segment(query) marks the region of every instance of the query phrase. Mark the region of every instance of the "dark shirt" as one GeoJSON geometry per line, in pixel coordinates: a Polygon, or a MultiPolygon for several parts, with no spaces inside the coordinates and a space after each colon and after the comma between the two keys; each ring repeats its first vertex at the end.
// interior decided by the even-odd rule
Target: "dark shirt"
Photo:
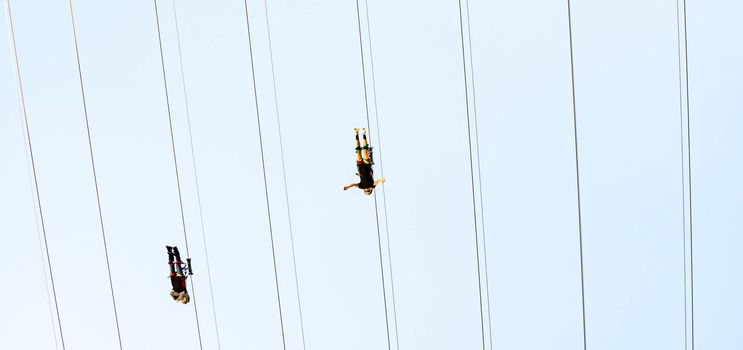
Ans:
{"type": "Polygon", "coordinates": [[[170,276],[171,282],[173,289],[173,291],[178,292],[178,293],[186,291],[187,284],[186,279],[186,277],[174,274],[170,276]]]}
{"type": "Polygon", "coordinates": [[[360,176],[360,181],[358,187],[362,189],[374,188],[374,180],[372,166],[371,164],[367,164],[363,162],[359,162],[361,163],[357,163],[359,178],[360,176]]]}

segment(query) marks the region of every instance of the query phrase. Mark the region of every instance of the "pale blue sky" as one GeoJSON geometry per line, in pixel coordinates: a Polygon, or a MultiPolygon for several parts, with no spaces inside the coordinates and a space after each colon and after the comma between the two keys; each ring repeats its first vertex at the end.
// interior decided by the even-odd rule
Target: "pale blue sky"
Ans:
{"type": "MultiPolygon", "coordinates": [[[[268,0],[249,0],[258,92],[254,92],[242,0],[176,0],[195,157],[191,157],[172,1],[159,1],[166,65],[199,316],[204,349],[217,349],[217,328],[223,349],[282,349],[255,104],[258,97],[287,349],[302,349],[297,296],[301,299],[307,350],[375,350],[387,348],[373,197],[340,189],[355,178],[352,128],[366,125],[355,4],[353,0],[268,0]],[[267,23],[271,29],[278,105],[274,101],[267,23]],[[205,232],[203,237],[194,178],[194,159],[199,180],[205,232]],[[204,249],[209,253],[216,316],[214,320],[204,249]],[[294,278],[288,212],[294,239],[298,288],[294,278]],[[279,130],[285,153],[286,194],[281,162],[279,130]]],[[[590,350],[684,349],[685,331],[684,211],[687,180],[683,178],[684,90],[680,89],[677,8],[675,0],[572,1],[584,246],[587,345],[590,350]]],[[[479,138],[484,236],[493,349],[582,349],[581,301],[567,13],[565,0],[470,0],[471,50],[479,138]]],[[[391,267],[399,349],[481,349],[480,313],[458,0],[369,0],[369,30],[364,26],[369,87],[375,86],[371,136],[387,180],[377,199],[386,201],[388,226],[381,229],[388,297],[391,267]]],[[[75,0],[82,69],[121,333],[124,349],[199,349],[193,307],[173,303],[168,295],[166,243],[184,247],[152,1],[75,0]]],[[[13,0],[12,8],[42,203],[66,349],[116,349],[118,345],[95,196],[67,1],[13,0]]],[[[732,0],[687,0],[696,345],[697,350],[743,349],[743,219],[743,85],[743,3],[732,0]]],[[[0,176],[0,349],[58,349],[46,286],[48,276],[38,233],[6,13],[0,23],[0,176]]]]}

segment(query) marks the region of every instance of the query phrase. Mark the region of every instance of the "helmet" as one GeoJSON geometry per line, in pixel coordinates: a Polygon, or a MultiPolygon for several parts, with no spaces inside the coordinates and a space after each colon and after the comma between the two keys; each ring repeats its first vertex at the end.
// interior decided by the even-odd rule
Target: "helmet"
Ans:
{"type": "Polygon", "coordinates": [[[365,188],[367,189],[363,189],[364,193],[367,195],[371,195],[373,192],[373,188],[365,188]]]}

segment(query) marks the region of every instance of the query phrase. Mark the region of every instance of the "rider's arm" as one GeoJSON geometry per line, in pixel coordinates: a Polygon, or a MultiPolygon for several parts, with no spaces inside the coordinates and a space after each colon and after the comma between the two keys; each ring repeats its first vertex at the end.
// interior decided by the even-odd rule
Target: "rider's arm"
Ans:
{"type": "Polygon", "coordinates": [[[344,187],[344,191],[350,189],[348,188],[357,187],[359,186],[359,183],[354,183],[344,187]]]}

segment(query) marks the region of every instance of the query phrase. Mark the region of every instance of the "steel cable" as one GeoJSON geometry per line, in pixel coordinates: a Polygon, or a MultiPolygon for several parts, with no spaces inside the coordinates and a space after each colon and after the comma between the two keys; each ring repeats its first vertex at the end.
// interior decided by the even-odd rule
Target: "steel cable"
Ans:
{"type": "Polygon", "coordinates": [[[265,163],[264,151],[258,96],[253,50],[252,38],[251,34],[249,14],[247,0],[244,0],[245,17],[251,69],[252,85],[255,96],[255,109],[260,149],[261,163],[263,177],[269,232],[272,251],[272,256],[278,307],[281,328],[282,342],[283,349],[286,350],[286,341],[283,312],[282,308],[276,254],[275,242],[274,238],[268,189],[266,168],[265,163]]]}
{"type": "Polygon", "coordinates": [[[468,18],[467,27],[471,73],[471,81],[473,88],[471,92],[472,98],[472,115],[473,127],[475,138],[475,153],[477,157],[477,174],[479,186],[479,198],[480,202],[479,209],[482,220],[481,224],[482,234],[482,252],[484,264],[483,268],[484,272],[485,291],[486,291],[485,297],[487,305],[486,307],[488,320],[490,347],[492,350],[493,344],[492,325],[490,320],[491,314],[491,309],[488,265],[486,237],[485,232],[484,205],[482,189],[482,179],[480,158],[479,135],[477,109],[474,68],[474,63],[471,45],[472,39],[471,39],[470,16],[468,0],[465,3],[466,13],[468,18]]]}
{"type": "MultiPolygon", "coordinates": [[[[473,213],[473,217],[475,236],[477,267],[478,286],[480,313],[482,344],[483,350],[486,348],[485,321],[485,308],[483,304],[483,292],[481,267],[479,235],[477,220],[476,190],[475,189],[475,175],[473,155],[472,128],[473,128],[469,102],[470,98],[467,69],[467,59],[465,40],[463,11],[462,4],[462,0],[459,0],[459,16],[461,40],[461,48],[463,69],[465,100],[466,114],[467,120],[468,142],[472,197],[473,213]]],[[[478,172],[479,170],[479,156],[478,158],[478,172]]]]}
{"type": "MultiPolygon", "coordinates": [[[[9,31],[11,42],[11,49],[13,56],[19,94],[19,99],[21,110],[22,125],[25,132],[24,137],[27,144],[27,156],[30,160],[31,176],[36,205],[38,208],[38,217],[42,234],[43,238],[43,249],[47,267],[49,271],[49,277],[53,299],[53,307],[56,315],[57,325],[63,350],[66,348],[59,309],[58,300],[50,256],[45,222],[40,198],[36,165],[32,144],[28,120],[26,103],[21,72],[15,32],[10,4],[10,0],[6,0],[5,5],[8,18],[9,31]]],[[[55,335],[55,343],[58,342],[55,335]]]]}
{"type": "Polygon", "coordinates": [[[102,211],[99,186],[93,150],[87,104],[81,65],[76,23],[74,12],[73,1],[69,0],[69,5],[72,27],[76,58],[77,70],[79,79],[83,110],[85,119],[86,131],[89,153],[96,197],[96,202],[106,262],[109,284],[111,295],[114,314],[116,323],[117,337],[120,349],[123,349],[122,341],[115,295],[113,286],[108,248],[102,211]]]}
{"type": "Polygon", "coordinates": [[[575,70],[574,65],[573,36],[572,16],[571,1],[567,0],[567,13],[568,19],[569,41],[571,84],[572,109],[573,119],[573,128],[575,159],[577,204],[578,227],[579,239],[580,269],[582,320],[583,349],[587,350],[586,313],[585,293],[584,270],[584,260],[583,239],[582,220],[581,201],[580,178],[578,143],[577,113],[576,108],[575,70]]]}
{"type": "MultiPolygon", "coordinates": [[[[481,166],[480,159],[479,136],[475,82],[473,53],[472,52],[472,44],[470,18],[469,1],[467,0],[463,2],[460,0],[460,30],[462,33],[463,52],[464,50],[464,28],[463,23],[462,4],[464,4],[464,13],[467,19],[467,33],[468,53],[470,65],[470,83],[472,87],[470,94],[472,98],[472,108],[471,119],[468,111],[468,122],[472,120],[472,129],[475,137],[474,152],[477,157],[477,168],[478,196],[480,201],[479,212],[481,219],[482,241],[482,260],[484,264],[482,267],[484,273],[485,295],[486,304],[485,308],[487,312],[488,335],[491,350],[493,346],[491,315],[490,290],[488,276],[487,251],[483,202],[481,166]]],[[[463,60],[465,81],[465,85],[469,86],[466,80],[468,76],[466,70],[466,60],[463,53],[463,60]]],[[[472,149],[471,132],[470,135],[469,143],[470,149],[470,154],[472,154],[472,149]]],[[[474,172],[472,172],[473,181],[474,184],[474,172]]],[[[473,204],[476,203],[473,196],[473,204]]],[[[480,260],[478,254],[478,265],[480,260]]],[[[470,161],[472,164],[472,159],[470,156],[470,161]]]]}
{"type": "MultiPolygon", "coordinates": [[[[378,142],[377,147],[377,152],[379,160],[380,177],[384,178],[384,173],[382,151],[380,146],[381,140],[381,133],[379,125],[378,108],[377,100],[374,58],[370,24],[370,17],[368,5],[368,1],[364,0],[367,32],[369,39],[369,57],[372,92],[373,97],[372,99],[374,107],[375,127],[378,142]]],[[[384,215],[386,240],[387,244],[387,255],[389,263],[389,269],[390,291],[392,306],[392,318],[394,322],[396,349],[399,349],[399,334],[397,326],[396,303],[394,283],[394,278],[392,266],[392,257],[390,245],[388,215],[386,199],[386,186],[381,186],[382,196],[382,207],[384,215]]],[[[375,193],[375,207],[377,198],[375,193]]],[[[370,122],[367,119],[367,124],[370,122]]]]}
{"type": "MultiPolygon", "coordinates": [[[[385,279],[385,272],[383,260],[383,255],[381,237],[381,233],[377,195],[374,192],[374,198],[375,218],[377,230],[377,236],[380,268],[383,297],[387,342],[388,350],[392,349],[391,341],[389,316],[387,291],[385,279]]],[[[364,103],[367,129],[370,134],[370,119],[369,104],[364,47],[362,31],[362,25],[359,0],[355,0],[358,29],[358,33],[360,53],[362,78],[364,97],[364,103]]],[[[380,169],[381,171],[381,152],[377,152],[380,154],[380,169]]],[[[378,115],[375,119],[378,126],[378,115]]],[[[386,209],[385,210],[385,220],[387,220],[386,209]]],[[[393,313],[394,311],[394,296],[393,298],[393,313]]],[[[399,349],[399,340],[396,345],[399,349]]],[[[368,23],[368,11],[367,13],[367,25],[368,23]]],[[[376,93],[375,95],[375,107],[376,105],[376,93]]],[[[385,198],[385,207],[386,205],[386,196],[385,198]]],[[[379,149],[379,144],[376,145],[379,149]]],[[[395,321],[395,328],[397,324],[395,321]]]]}
{"type": "Polygon", "coordinates": [[[193,142],[191,121],[187,90],[186,85],[186,77],[185,77],[180,35],[179,24],[175,0],[172,3],[175,26],[181,77],[182,77],[182,89],[184,98],[185,110],[190,148],[194,177],[198,208],[200,219],[200,226],[202,237],[204,244],[205,260],[212,310],[215,326],[215,331],[218,349],[221,349],[221,343],[217,318],[209,259],[202,203],[196,160],[193,142]]]}
{"type": "MultiPolygon", "coordinates": [[[[172,150],[174,167],[178,196],[180,215],[183,233],[187,256],[190,256],[184,210],[182,194],[177,157],[172,119],[172,115],[170,103],[164,57],[161,29],[157,0],[153,0],[156,23],[162,74],[168,119],[171,145],[172,150]]],[[[191,283],[196,324],[200,350],[203,349],[202,337],[201,335],[196,298],[195,285],[192,278],[191,283]]]]}
{"type": "Polygon", "coordinates": [[[692,207],[691,158],[691,146],[689,92],[688,40],[687,33],[687,10],[686,1],[676,0],[677,32],[679,87],[679,106],[681,129],[681,140],[682,190],[682,209],[684,256],[684,348],[688,349],[690,344],[692,350],[695,346],[694,327],[694,303],[693,242],[692,207]],[[686,122],[686,146],[684,142],[684,121],[686,122]],[[686,251],[687,243],[689,247],[688,261],[686,251]],[[688,204],[684,201],[688,193],[688,204]],[[691,317],[691,327],[689,327],[689,317],[691,317]],[[683,36],[683,53],[682,50],[682,34],[683,36]],[[686,113],[686,120],[684,120],[684,112],[686,113]],[[683,12],[679,9],[683,5],[683,12]],[[687,153],[683,152],[687,146],[687,153]],[[689,345],[689,337],[691,337],[691,342],[689,345]],[[685,185],[688,180],[688,187],[685,185]]]}
{"type": "Polygon", "coordinates": [[[267,40],[269,51],[269,57],[271,65],[271,69],[272,83],[277,124],[283,181],[289,231],[293,267],[294,271],[294,278],[297,291],[297,297],[298,311],[303,349],[306,349],[306,344],[303,318],[296,260],[292,221],[289,200],[287,180],[285,165],[285,160],[281,128],[277,89],[277,85],[275,72],[272,43],[270,29],[270,22],[268,10],[268,5],[266,0],[264,0],[264,7],[266,20],[267,40]]]}

